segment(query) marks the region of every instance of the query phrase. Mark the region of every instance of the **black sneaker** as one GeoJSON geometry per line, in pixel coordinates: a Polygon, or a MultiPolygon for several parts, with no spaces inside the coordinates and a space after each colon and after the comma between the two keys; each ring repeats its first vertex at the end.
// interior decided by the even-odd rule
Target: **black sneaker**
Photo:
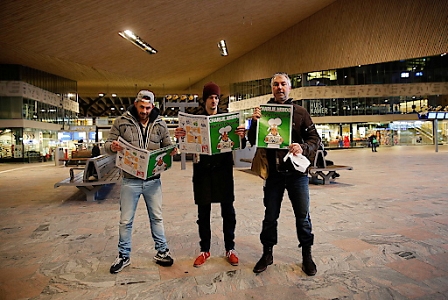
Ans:
{"type": "Polygon", "coordinates": [[[119,272],[125,267],[129,265],[130,265],[130,258],[128,257],[123,256],[120,252],[119,254],[114,262],[110,268],[110,273],[115,274],[119,272]]]}
{"type": "Polygon", "coordinates": [[[169,249],[165,249],[167,250],[164,252],[158,251],[158,252],[154,257],[154,261],[155,259],[156,263],[162,266],[170,266],[172,265],[174,261],[171,257],[170,254],[169,249]]]}

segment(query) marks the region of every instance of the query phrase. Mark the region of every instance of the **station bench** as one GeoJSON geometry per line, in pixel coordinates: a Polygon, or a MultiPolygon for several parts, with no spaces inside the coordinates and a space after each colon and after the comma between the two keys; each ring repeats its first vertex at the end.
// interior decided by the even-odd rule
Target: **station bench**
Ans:
{"type": "Polygon", "coordinates": [[[317,184],[320,182],[319,177],[321,177],[323,185],[328,184],[332,181],[333,177],[337,171],[344,170],[352,170],[353,168],[352,166],[338,165],[327,165],[326,163],[325,156],[323,150],[317,150],[313,165],[309,167],[309,173],[311,177],[310,179],[310,183],[317,184]],[[323,161],[323,167],[318,166],[319,157],[321,157],[323,161]]]}
{"type": "MultiPolygon", "coordinates": [[[[323,150],[317,150],[317,152],[314,160],[314,164],[307,169],[310,175],[310,183],[317,184],[321,182],[324,184],[329,184],[333,179],[335,172],[341,170],[352,170],[353,168],[352,166],[338,165],[326,165],[325,157],[323,150]],[[323,160],[323,167],[318,167],[318,163],[319,155],[323,160]],[[319,180],[319,178],[320,177],[323,179],[319,180]]],[[[252,159],[241,158],[240,160],[241,162],[252,163],[252,159]]]]}
{"type": "Polygon", "coordinates": [[[64,161],[65,166],[74,165],[78,167],[81,165],[85,165],[90,158],[91,158],[92,154],[90,150],[77,150],[71,152],[71,158],[60,158],[59,161],[64,161]]]}
{"type": "Polygon", "coordinates": [[[88,159],[86,163],[85,167],[74,167],[69,169],[70,177],[54,184],[54,188],[62,186],[75,186],[80,190],[84,192],[88,201],[95,201],[97,193],[103,186],[110,184],[114,184],[121,181],[121,170],[115,166],[116,155],[101,155],[97,157],[88,159]]]}

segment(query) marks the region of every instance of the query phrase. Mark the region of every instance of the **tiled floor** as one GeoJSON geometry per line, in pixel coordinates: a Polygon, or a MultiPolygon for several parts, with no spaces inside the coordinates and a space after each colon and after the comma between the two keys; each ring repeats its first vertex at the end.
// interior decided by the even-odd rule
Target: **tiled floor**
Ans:
{"type": "Polygon", "coordinates": [[[440,146],[436,154],[434,146],[396,147],[379,147],[377,154],[365,149],[330,151],[328,158],[339,164],[350,164],[355,170],[340,171],[341,177],[329,185],[311,185],[311,213],[315,238],[313,253],[318,269],[317,276],[308,277],[301,271],[301,257],[297,242],[291,206],[286,196],[279,222],[279,243],[274,249],[274,264],[261,274],[253,274],[252,269],[261,254],[259,235],[264,209],[262,203],[262,180],[240,168],[234,170],[237,216],[236,247],[240,257],[240,266],[234,267],[225,261],[219,206],[213,206],[211,258],[199,269],[191,265],[199,252],[195,205],[192,198],[191,165],[187,161],[187,170],[181,170],[179,161],[162,176],[164,195],[164,219],[167,238],[176,263],[172,267],[164,268],[153,263],[154,250],[144,203],[139,203],[133,237],[132,264],[117,275],[109,274],[109,268],[117,253],[119,184],[102,191],[103,200],[86,202],[82,193],[71,187],[52,188],[55,183],[69,176],[68,168],[50,163],[22,164],[0,164],[0,299],[277,299],[448,299],[448,146],[440,146]]]}

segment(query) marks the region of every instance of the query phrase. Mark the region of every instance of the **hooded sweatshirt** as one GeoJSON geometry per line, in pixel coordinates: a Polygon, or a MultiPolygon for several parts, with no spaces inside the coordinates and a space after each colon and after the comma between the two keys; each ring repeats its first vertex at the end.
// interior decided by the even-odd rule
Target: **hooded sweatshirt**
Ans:
{"type": "MultiPolygon", "coordinates": [[[[117,154],[111,150],[111,144],[120,136],[129,143],[142,149],[150,150],[154,150],[171,145],[172,143],[166,123],[159,116],[160,110],[156,107],[153,108],[149,116],[149,120],[145,129],[141,123],[140,124],[136,107],[132,104],[124,114],[116,119],[113,124],[104,147],[106,152],[111,155],[117,154]]],[[[126,178],[138,178],[124,171],[122,175],[126,178]]]]}

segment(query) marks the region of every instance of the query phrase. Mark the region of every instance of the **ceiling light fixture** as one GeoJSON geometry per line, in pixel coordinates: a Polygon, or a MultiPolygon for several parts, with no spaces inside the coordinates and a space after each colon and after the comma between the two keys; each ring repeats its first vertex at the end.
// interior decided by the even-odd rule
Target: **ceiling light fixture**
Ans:
{"type": "Polygon", "coordinates": [[[228,52],[225,40],[220,40],[222,41],[219,41],[217,45],[220,50],[221,56],[227,56],[228,54],[228,52]]]}
{"type": "Polygon", "coordinates": [[[146,42],[129,30],[126,30],[122,32],[119,32],[119,35],[126,39],[144,51],[150,54],[156,54],[157,50],[152,47],[146,42]]]}

